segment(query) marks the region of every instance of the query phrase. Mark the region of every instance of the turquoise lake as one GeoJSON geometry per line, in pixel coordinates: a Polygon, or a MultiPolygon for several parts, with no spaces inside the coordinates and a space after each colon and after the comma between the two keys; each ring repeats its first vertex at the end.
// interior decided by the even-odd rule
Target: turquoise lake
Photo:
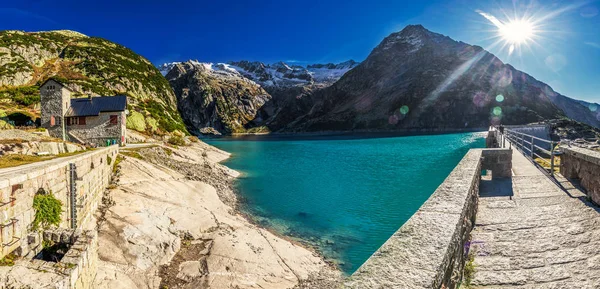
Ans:
{"type": "Polygon", "coordinates": [[[312,245],[328,258],[337,261],[344,272],[351,274],[395,232],[415,212],[443,181],[470,148],[481,148],[485,146],[484,134],[480,133],[452,134],[370,138],[355,138],[341,137],[304,139],[271,139],[240,140],[235,138],[205,140],[210,144],[231,153],[232,157],[223,163],[243,174],[236,182],[243,204],[243,210],[264,226],[312,245]]]}

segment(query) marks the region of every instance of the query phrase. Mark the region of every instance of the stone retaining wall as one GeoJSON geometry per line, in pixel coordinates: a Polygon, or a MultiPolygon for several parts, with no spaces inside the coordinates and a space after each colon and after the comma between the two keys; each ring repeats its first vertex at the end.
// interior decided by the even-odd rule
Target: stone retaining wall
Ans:
{"type": "Polygon", "coordinates": [[[505,177],[510,170],[512,151],[507,149],[471,149],[432,195],[411,218],[354,273],[345,284],[345,288],[456,288],[462,277],[466,257],[465,246],[469,239],[477,209],[479,186],[482,169],[491,169],[494,177],[505,177]]]}
{"type": "Polygon", "coordinates": [[[563,155],[561,155],[561,161],[560,172],[564,177],[572,179],[579,179],[581,184],[585,189],[593,202],[600,205],[600,152],[577,147],[562,147],[563,155]]]}
{"type": "Polygon", "coordinates": [[[76,166],[76,217],[75,221],[77,228],[86,228],[89,224],[105,189],[109,184],[112,172],[112,165],[118,152],[118,146],[112,146],[73,156],[67,157],[0,170],[0,258],[20,248],[19,255],[27,255],[27,240],[35,214],[32,207],[35,194],[41,189],[54,195],[63,205],[60,228],[71,228],[71,202],[70,191],[71,184],[69,170],[69,165],[73,162],[76,166]]]}

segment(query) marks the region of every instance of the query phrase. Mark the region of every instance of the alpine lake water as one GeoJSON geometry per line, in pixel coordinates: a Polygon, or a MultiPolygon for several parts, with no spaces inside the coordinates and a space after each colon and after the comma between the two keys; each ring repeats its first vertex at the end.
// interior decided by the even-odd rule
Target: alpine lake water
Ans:
{"type": "Polygon", "coordinates": [[[242,200],[242,210],[261,225],[277,232],[313,246],[327,258],[338,263],[341,270],[349,275],[361,266],[388,238],[406,222],[430,196],[459,162],[470,148],[483,148],[485,144],[484,133],[460,133],[452,134],[405,136],[397,137],[349,136],[307,138],[265,137],[239,139],[235,138],[210,139],[206,142],[232,154],[223,164],[242,173],[236,184],[242,200]]]}

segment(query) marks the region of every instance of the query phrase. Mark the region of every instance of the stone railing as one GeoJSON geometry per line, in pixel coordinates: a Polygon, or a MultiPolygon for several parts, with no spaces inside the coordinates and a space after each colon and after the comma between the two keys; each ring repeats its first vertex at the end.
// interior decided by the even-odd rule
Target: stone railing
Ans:
{"type": "Polygon", "coordinates": [[[562,147],[563,154],[561,156],[561,161],[560,172],[564,177],[572,179],[579,179],[582,187],[586,190],[588,195],[592,200],[595,203],[600,205],[600,152],[577,147],[562,147]]]}
{"type": "MultiPolygon", "coordinates": [[[[33,204],[34,196],[41,190],[54,195],[62,204],[62,210],[60,228],[85,227],[91,220],[105,189],[109,184],[112,173],[112,165],[118,152],[118,145],[99,149],[73,156],[61,158],[0,170],[0,259],[18,248],[26,248],[27,241],[35,215],[33,204]],[[75,165],[75,175],[70,174],[71,163],[75,165]]],[[[21,250],[18,255],[27,254],[26,250],[21,250]]]]}
{"type": "Polygon", "coordinates": [[[510,177],[512,151],[508,149],[471,149],[432,195],[410,219],[371,256],[344,284],[346,288],[456,288],[462,278],[466,257],[465,247],[473,227],[478,201],[479,186],[482,170],[492,170],[492,177],[510,177]]]}

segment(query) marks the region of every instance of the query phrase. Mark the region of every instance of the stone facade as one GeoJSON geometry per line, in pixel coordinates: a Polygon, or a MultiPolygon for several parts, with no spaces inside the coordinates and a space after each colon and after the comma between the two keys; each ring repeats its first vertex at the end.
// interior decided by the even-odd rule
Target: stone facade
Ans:
{"type": "Polygon", "coordinates": [[[87,116],[85,125],[74,124],[72,125],[67,125],[67,130],[69,135],[84,142],[94,143],[101,146],[106,146],[108,140],[112,145],[113,143],[124,144],[126,135],[126,115],[124,111],[119,112],[102,112],[97,116],[87,116]],[[111,117],[117,117],[117,124],[111,124],[111,117]]]}
{"type": "Polygon", "coordinates": [[[466,257],[466,248],[475,219],[477,209],[479,186],[482,169],[489,169],[493,172],[502,172],[491,175],[495,177],[505,177],[511,166],[512,151],[507,149],[471,149],[445,180],[413,216],[391,237],[354,273],[344,285],[347,288],[456,288],[462,278],[466,257]],[[493,163],[501,160],[501,164],[493,163]]]}
{"type": "Polygon", "coordinates": [[[40,88],[41,110],[41,126],[47,129],[49,134],[54,137],[75,142],[95,144],[101,146],[106,146],[108,143],[113,144],[117,143],[123,145],[126,139],[126,114],[125,110],[108,112],[101,112],[97,115],[69,116],[67,114],[71,105],[71,91],[60,83],[54,80],[50,79],[43,84],[40,88]]]}
{"type": "Polygon", "coordinates": [[[582,187],[586,190],[588,195],[592,200],[595,203],[600,205],[600,152],[577,147],[562,147],[563,155],[561,155],[561,163],[560,172],[564,177],[572,179],[579,179],[582,187]]]}
{"type": "Polygon", "coordinates": [[[66,140],[67,138],[63,132],[65,125],[64,117],[70,105],[71,95],[71,91],[60,83],[54,80],[50,79],[43,84],[40,88],[41,116],[41,126],[47,129],[51,136],[66,140]]]}
{"type": "Polygon", "coordinates": [[[63,205],[60,228],[72,228],[73,222],[77,228],[84,228],[90,225],[94,213],[102,197],[103,192],[109,184],[112,172],[112,163],[116,158],[118,151],[118,146],[111,146],[74,156],[62,158],[10,168],[0,170],[0,258],[20,248],[23,255],[27,254],[28,235],[36,212],[32,209],[34,195],[41,189],[52,193],[63,205]],[[76,176],[74,185],[76,189],[75,200],[76,216],[73,220],[71,202],[71,187],[72,183],[69,171],[70,164],[76,164],[76,176]]]}

